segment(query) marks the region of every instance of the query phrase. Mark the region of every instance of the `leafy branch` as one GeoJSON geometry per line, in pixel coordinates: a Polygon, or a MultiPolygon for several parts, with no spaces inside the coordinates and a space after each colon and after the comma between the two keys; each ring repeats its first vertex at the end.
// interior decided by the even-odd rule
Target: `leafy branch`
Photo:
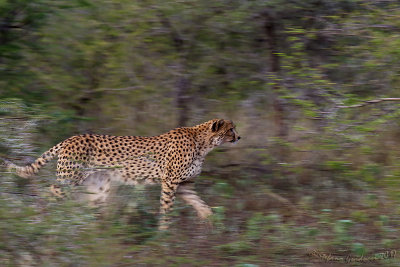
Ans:
{"type": "Polygon", "coordinates": [[[365,101],[359,104],[351,105],[347,105],[349,106],[343,105],[337,106],[337,108],[356,108],[366,106],[372,104],[383,102],[398,101],[400,101],[400,98],[380,98],[378,99],[377,99],[365,101]]]}

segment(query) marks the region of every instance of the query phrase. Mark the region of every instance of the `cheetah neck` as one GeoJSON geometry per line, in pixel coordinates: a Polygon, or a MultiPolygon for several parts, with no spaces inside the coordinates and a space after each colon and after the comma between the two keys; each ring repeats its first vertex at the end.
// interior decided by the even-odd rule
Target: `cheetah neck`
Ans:
{"type": "Polygon", "coordinates": [[[209,123],[204,123],[199,125],[198,125],[191,128],[193,134],[196,142],[199,153],[199,156],[204,157],[213,149],[217,146],[212,141],[212,136],[210,132],[210,127],[209,123]]]}

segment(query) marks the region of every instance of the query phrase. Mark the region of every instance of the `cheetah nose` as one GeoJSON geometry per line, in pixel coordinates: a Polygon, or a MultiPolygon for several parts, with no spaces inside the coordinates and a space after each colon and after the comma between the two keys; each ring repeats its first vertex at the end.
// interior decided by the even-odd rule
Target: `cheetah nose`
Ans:
{"type": "Polygon", "coordinates": [[[237,140],[240,140],[242,138],[239,136],[238,135],[237,140]]]}

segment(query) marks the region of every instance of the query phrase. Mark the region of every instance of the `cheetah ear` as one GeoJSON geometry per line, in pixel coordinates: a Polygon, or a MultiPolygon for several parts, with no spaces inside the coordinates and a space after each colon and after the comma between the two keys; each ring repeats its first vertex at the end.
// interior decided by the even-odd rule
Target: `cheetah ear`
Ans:
{"type": "Polygon", "coordinates": [[[221,119],[217,121],[216,121],[213,123],[211,128],[212,130],[212,132],[216,132],[224,125],[224,121],[225,120],[221,119]]]}

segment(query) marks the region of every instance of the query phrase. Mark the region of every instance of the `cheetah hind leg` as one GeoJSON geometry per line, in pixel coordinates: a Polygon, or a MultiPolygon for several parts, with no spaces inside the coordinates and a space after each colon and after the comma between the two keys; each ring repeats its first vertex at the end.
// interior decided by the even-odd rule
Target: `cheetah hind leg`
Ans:
{"type": "Polygon", "coordinates": [[[50,188],[50,192],[55,196],[58,198],[64,198],[65,196],[65,194],[60,187],[61,186],[55,185],[51,185],[50,188]]]}
{"type": "MultiPolygon", "coordinates": [[[[80,179],[81,183],[72,191],[70,196],[74,199],[83,202],[87,202],[91,207],[98,206],[104,204],[107,200],[110,194],[111,188],[111,183],[114,173],[109,171],[96,171],[91,173],[87,173],[85,178],[80,179]]],[[[50,185],[50,192],[58,198],[63,198],[67,195],[63,191],[60,186],[56,185],[50,185]]]]}
{"type": "Polygon", "coordinates": [[[90,206],[98,206],[106,203],[110,195],[111,189],[111,183],[115,174],[114,172],[108,171],[96,171],[87,176],[82,183],[83,189],[81,192],[75,192],[72,196],[81,201],[88,202],[90,206]]]}

